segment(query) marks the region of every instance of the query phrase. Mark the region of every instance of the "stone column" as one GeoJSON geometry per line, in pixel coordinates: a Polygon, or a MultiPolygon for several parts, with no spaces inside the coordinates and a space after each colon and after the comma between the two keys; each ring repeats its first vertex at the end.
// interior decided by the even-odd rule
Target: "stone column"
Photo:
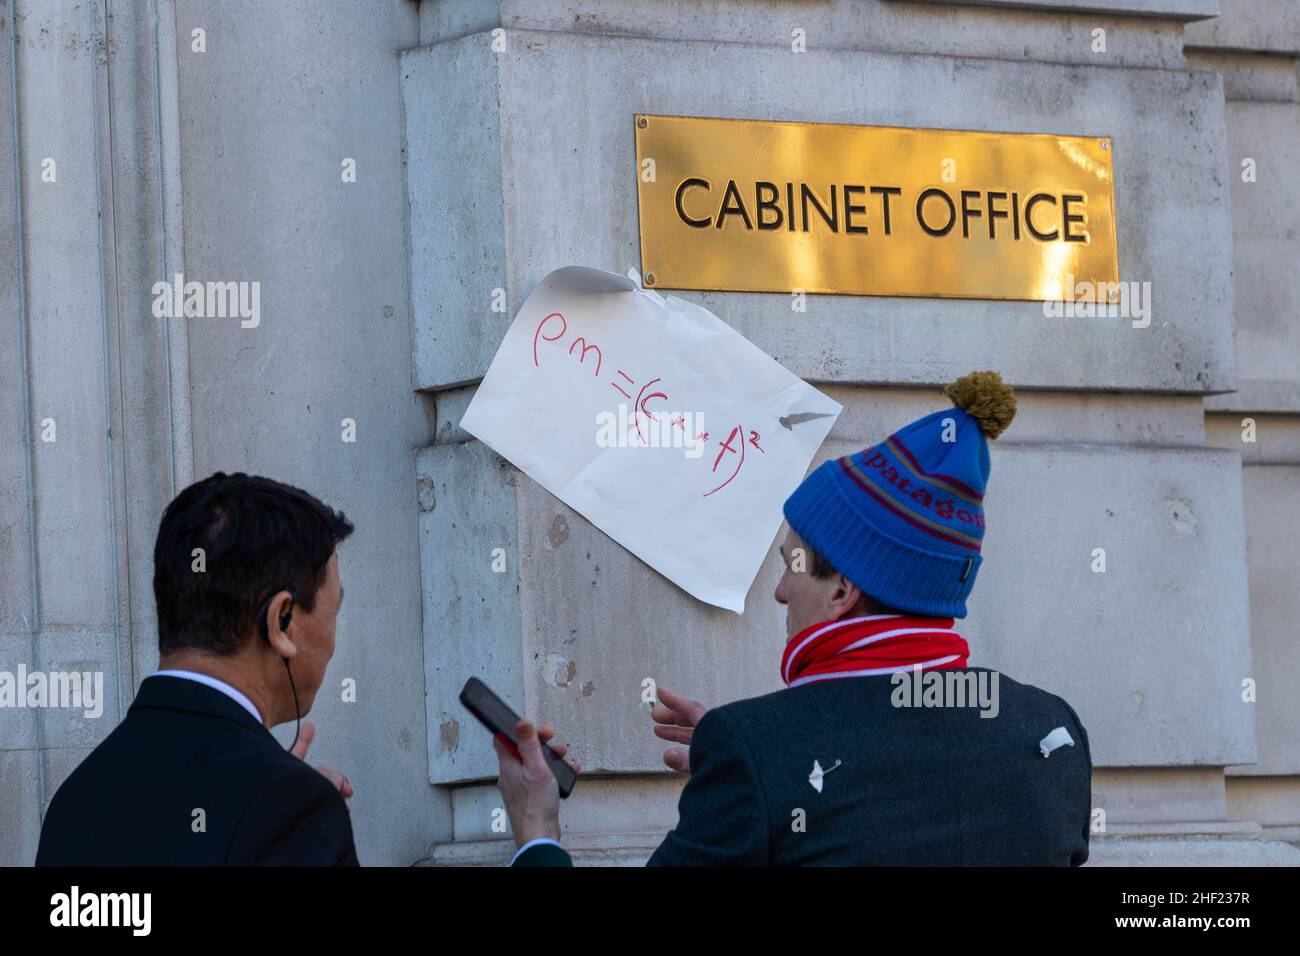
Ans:
{"type": "MultiPolygon", "coordinates": [[[[418,11],[408,0],[369,4],[178,0],[179,61],[187,274],[194,279],[260,282],[261,324],[244,329],[238,321],[200,320],[189,323],[196,473],[244,471],[263,474],[303,487],[348,515],[357,530],[339,549],[346,600],[339,618],[335,653],[311,714],[319,730],[309,759],[345,771],[356,792],[349,804],[359,859],[366,865],[410,865],[427,857],[430,845],[450,838],[449,796],[427,784],[425,698],[420,619],[421,591],[414,451],[429,438],[429,423],[411,387],[411,328],[398,52],[418,43],[418,11]],[[192,50],[195,29],[206,32],[206,53],[192,50]]],[[[287,746],[295,728],[286,723],[276,733],[287,746]]],[[[422,569],[426,580],[442,573],[433,561],[422,569]]]]}
{"type": "Polygon", "coordinates": [[[1241,455],[1249,574],[1252,677],[1257,683],[1257,758],[1252,762],[1226,770],[1228,819],[1262,825],[1266,837],[1300,845],[1300,702],[1294,690],[1300,685],[1300,647],[1293,624],[1300,614],[1300,595],[1295,584],[1300,555],[1295,533],[1300,524],[1300,216],[1300,186],[1294,174],[1300,151],[1300,96],[1297,91],[1297,59],[1300,55],[1300,7],[1284,0],[1242,0],[1225,6],[1223,17],[1187,28],[1187,58],[1197,69],[1214,70],[1224,77],[1228,152],[1225,174],[1232,196],[1238,367],[1238,390],[1206,400],[1206,430],[1210,441],[1241,455]]]}
{"type": "Polygon", "coordinates": [[[68,709],[0,710],[0,865],[28,865],[34,860],[43,811],[64,778],[124,715],[137,685],[156,660],[151,558],[157,517],[176,489],[191,481],[187,343],[181,322],[153,317],[152,282],[180,266],[180,232],[174,17],[169,2],[122,5],[109,13],[104,2],[10,0],[0,8],[0,215],[5,227],[0,243],[0,439],[0,670],[73,671],[102,674],[104,697],[99,718],[68,709]]]}
{"type": "MultiPolygon", "coordinates": [[[[157,664],[151,553],[162,510],[178,490],[215,470],[257,472],[303,486],[348,514],[358,529],[340,552],[348,603],[339,623],[336,653],[314,710],[319,732],[310,759],[344,769],[357,792],[349,807],[363,864],[411,865],[451,837],[449,793],[428,784],[414,448],[427,442],[431,424],[413,391],[398,51],[418,44],[418,14],[411,0],[376,4],[73,0],[0,0],[0,409],[0,669],[101,671],[107,699],[98,720],[65,710],[0,710],[0,865],[32,863],[45,807],[65,776],[123,717],[140,682],[157,664]],[[153,314],[153,284],[181,273],[188,281],[260,283],[260,324],[245,329],[238,318],[159,319],[153,314]],[[343,419],[354,422],[356,442],[342,442],[343,419]],[[355,682],[355,704],[340,692],[344,680],[355,682]],[[354,161],[355,178],[342,177],[344,159],[354,161]],[[49,418],[58,440],[41,441],[49,418]]],[[[286,744],[295,730],[289,724],[276,732],[286,744]]]]}

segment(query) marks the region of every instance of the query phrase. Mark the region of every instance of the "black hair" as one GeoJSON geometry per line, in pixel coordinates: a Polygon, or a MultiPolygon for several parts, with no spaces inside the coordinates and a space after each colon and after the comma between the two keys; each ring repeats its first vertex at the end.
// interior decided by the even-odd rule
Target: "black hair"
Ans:
{"type": "Polygon", "coordinates": [[[354,530],[346,518],[301,489],[259,476],[217,473],[184,489],[164,510],[154,550],[154,586],[160,654],[189,647],[224,656],[235,654],[256,631],[258,607],[280,589],[295,592],[297,605],[310,614],[334,548],[354,530]],[[201,563],[195,549],[202,549],[201,563]]]}
{"type": "Polygon", "coordinates": [[[810,565],[810,570],[813,576],[819,579],[825,579],[838,572],[834,567],[821,553],[814,549],[805,542],[804,546],[808,556],[811,560],[810,565]]]}

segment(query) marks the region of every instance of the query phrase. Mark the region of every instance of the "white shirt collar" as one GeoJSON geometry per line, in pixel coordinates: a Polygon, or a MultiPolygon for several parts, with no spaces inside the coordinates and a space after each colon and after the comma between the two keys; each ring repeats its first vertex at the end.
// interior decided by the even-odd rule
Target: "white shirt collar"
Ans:
{"type": "Polygon", "coordinates": [[[224,694],[239,704],[257,720],[259,724],[265,724],[258,710],[249,698],[239,690],[222,680],[203,674],[186,670],[176,669],[163,669],[149,676],[162,676],[173,677],[190,680],[206,685],[224,694]]]}

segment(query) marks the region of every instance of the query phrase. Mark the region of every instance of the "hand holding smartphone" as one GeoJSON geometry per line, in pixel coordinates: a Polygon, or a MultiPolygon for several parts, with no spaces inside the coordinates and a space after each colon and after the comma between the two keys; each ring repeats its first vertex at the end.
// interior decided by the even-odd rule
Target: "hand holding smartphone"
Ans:
{"type": "MultiPolygon", "coordinates": [[[[514,728],[519,719],[518,715],[478,678],[472,677],[467,681],[459,695],[460,702],[492,733],[501,737],[517,752],[517,743],[514,733],[514,728]]],[[[547,744],[542,743],[542,752],[557,782],[560,798],[567,798],[576,782],[577,772],[547,744]]]]}

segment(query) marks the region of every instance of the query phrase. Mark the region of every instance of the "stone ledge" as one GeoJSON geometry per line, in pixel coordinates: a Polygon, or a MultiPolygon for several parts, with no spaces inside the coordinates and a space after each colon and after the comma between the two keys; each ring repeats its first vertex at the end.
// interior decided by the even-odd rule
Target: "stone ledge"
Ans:
{"type": "Polygon", "coordinates": [[[1300,866],[1300,849],[1287,843],[1265,838],[1264,829],[1257,823],[1187,822],[1185,823],[1112,825],[1105,834],[1094,834],[1090,839],[1089,866],[1184,866],[1188,867],[1239,866],[1300,866]]]}
{"type": "Polygon", "coordinates": [[[1300,413],[1300,380],[1277,380],[1267,381],[1243,379],[1239,381],[1239,388],[1233,392],[1205,397],[1206,412],[1257,413],[1300,413]]]}
{"type": "MultiPolygon", "coordinates": [[[[1091,837],[1088,866],[1300,866],[1300,849],[1287,842],[1267,838],[1259,824],[1207,822],[1170,824],[1113,826],[1109,832],[1091,837]]],[[[578,866],[642,866],[662,840],[663,834],[640,833],[616,834],[565,834],[564,845],[578,866]]],[[[442,866],[507,866],[515,850],[512,841],[503,839],[437,844],[421,865],[442,866]]],[[[1271,828],[1270,836],[1284,832],[1283,828],[1271,828]]]]}
{"type": "Polygon", "coordinates": [[[948,5],[996,7],[1047,13],[1070,13],[1111,14],[1149,18],[1164,18],[1182,21],[1195,21],[1220,16],[1220,0],[910,0],[910,2],[927,2],[948,5]]]}
{"type": "Polygon", "coordinates": [[[1189,25],[1185,31],[1185,44],[1190,47],[1202,47],[1225,50],[1255,51],[1288,54],[1300,53],[1300,6],[1293,0],[1232,0],[1224,5],[1222,15],[1210,20],[1189,25]]]}
{"type": "MultiPolygon", "coordinates": [[[[643,866],[663,840],[665,833],[633,833],[612,834],[565,834],[563,839],[564,846],[578,866],[643,866]]],[[[436,844],[432,849],[430,855],[421,865],[442,866],[507,866],[516,850],[513,841],[505,839],[436,844]]]]}
{"type": "Polygon", "coordinates": [[[1187,64],[1192,70],[1217,72],[1223,77],[1225,99],[1230,102],[1258,102],[1293,103],[1300,99],[1297,89],[1298,79],[1295,61],[1287,57],[1271,54],[1241,51],[1226,51],[1189,47],[1184,51],[1187,64]]]}
{"type": "Polygon", "coordinates": [[[1221,0],[1042,0],[1025,0],[1019,4],[953,0],[929,7],[883,0],[819,0],[815,3],[763,0],[731,0],[727,3],[682,3],[677,0],[583,0],[580,13],[566,0],[480,0],[471,7],[445,1],[420,5],[420,45],[430,46],[502,28],[508,36],[518,31],[545,31],[604,37],[622,36],[748,44],[789,51],[794,28],[802,30],[809,49],[858,50],[1082,63],[1106,61],[1111,65],[1170,68],[1181,64],[1182,22],[1197,16],[1214,16],[1221,0]],[[1107,50],[1100,53],[1093,51],[1091,30],[1100,25],[1107,30],[1107,50]]]}
{"type": "Polygon", "coordinates": [[[1273,826],[1263,826],[1263,836],[1267,841],[1282,842],[1295,846],[1300,850],[1300,825],[1281,825],[1273,826]]]}

